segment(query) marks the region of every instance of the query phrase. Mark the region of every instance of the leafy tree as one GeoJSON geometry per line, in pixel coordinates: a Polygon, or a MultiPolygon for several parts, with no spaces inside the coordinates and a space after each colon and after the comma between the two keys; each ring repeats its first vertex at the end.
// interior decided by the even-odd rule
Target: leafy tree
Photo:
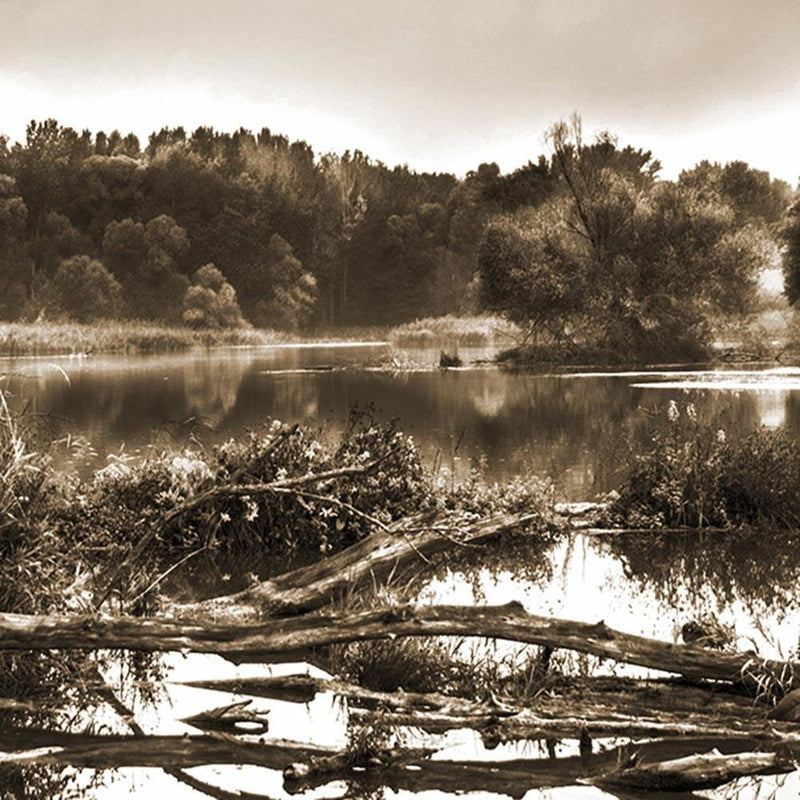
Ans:
{"type": "Polygon", "coordinates": [[[654,181],[658,165],[648,153],[627,148],[619,151],[606,133],[590,146],[583,143],[578,119],[568,125],[562,122],[550,131],[554,160],[561,177],[562,190],[533,211],[519,211],[512,219],[491,224],[480,250],[481,296],[486,307],[504,312],[536,333],[545,328],[554,336],[584,347],[590,346],[619,359],[699,357],[710,338],[709,314],[715,311],[737,313],[746,310],[754,295],[757,272],[765,265],[766,249],[756,231],[740,229],[733,211],[718,199],[681,184],[654,181]]]}
{"type": "Polygon", "coordinates": [[[202,328],[225,328],[240,327],[244,322],[236,297],[236,292],[223,275],[213,264],[207,264],[196,271],[192,278],[192,284],[185,293],[183,301],[183,320],[189,326],[202,328]]]}
{"type": "Polygon", "coordinates": [[[186,231],[171,218],[164,214],[152,220],[145,226],[130,219],[109,223],[103,235],[103,257],[106,265],[118,279],[122,285],[129,315],[145,319],[159,319],[169,321],[181,320],[183,298],[190,281],[178,269],[180,263],[189,251],[190,245],[186,231]]]}
{"type": "Polygon", "coordinates": [[[17,191],[15,181],[8,175],[0,174],[0,318],[11,319],[19,313],[26,298],[30,274],[30,263],[28,257],[25,236],[27,216],[27,209],[23,200],[17,191]]]}
{"type": "Polygon", "coordinates": [[[80,322],[88,322],[95,319],[115,316],[119,312],[121,289],[119,284],[101,262],[86,255],[79,255],[62,261],[53,278],[54,297],[59,308],[73,319],[80,322]]]}
{"type": "Polygon", "coordinates": [[[778,179],[771,179],[769,172],[753,169],[746,163],[738,160],[722,165],[704,160],[691,169],[681,172],[678,183],[696,190],[704,198],[723,202],[731,207],[739,224],[775,225],[783,219],[791,202],[792,193],[788,184],[778,179]]]}
{"type": "Polygon", "coordinates": [[[302,262],[294,256],[292,246],[278,234],[274,234],[270,240],[268,253],[270,274],[272,281],[272,298],[260,300],[256,308],[256,323],[263,326],[291,330],[297,330],[308,325],[313,317],[317,298],[317,288],[315,278],[303,268],[302,262]]]}

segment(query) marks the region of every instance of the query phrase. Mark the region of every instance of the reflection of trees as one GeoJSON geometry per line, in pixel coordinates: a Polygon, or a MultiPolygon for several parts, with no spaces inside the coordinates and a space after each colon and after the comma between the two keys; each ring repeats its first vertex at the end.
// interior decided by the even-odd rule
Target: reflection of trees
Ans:
{"type": "Polygon", "coordinates": [[[222,423],[235,404],[243,376],[250,368],[249,364],[239,359],[215,362],[213,370],[208,368],[208,364],[193,362],[183,371],[187,409],[191,416],[206,420],[210,425],[215,427],[222,423]]]}
{"type": "MultiPolygon", "coordinates": [[[[111,359],[69,368],[71,383],[51,369],[36,384],[17,386],[19,408],[32,399],[31,408],[71,420],[71,431],[85,434],[100,450],[113,451],[123,442],[129,450],[148,444],[157,436],[160,444],[182,446],[193,431],[205,442],[258,428],[268,417],[291,421],[314,418],[340,425],[353,405],[373,403],[385,418],[398,418],[403,429],[414,436],[428,463],[438,462],[462,475],[485,455],[487,478],[501,480],[517,474],[532,473],[553,478],[561,495],[582,501],[618,485],[630,449],[641,449],[664,418],[662,412],[670,399],[696,404],[698,415],[731,432],[749,430],[760,422],[755,394],[697,390],[682,391],[631,386],[635,379],[625,376],[541,376],[492,370],[391,373],[344,369],[327,372],[280,372],[325,364],[349,366],[371,360],[376,353],[313,349],[277,350],[256,354],[187,355],[160,359],[111,359]],[[214,435],[206,427],[218,428],[214,435]]],[[[786,401],[787,426],[800,437],[800,400],[791,394],[786,401]]]]}
{"type": "Polygon", "coordinates": [[[710,590],[721,604],[740,600],[752,614],[763,608],[784,609],[797,604],[796,591],[800,574],[800,533],[750,530],[724,534],[648,535],[618,535],[597,541],[596,545],[620,558],[628,577],[653,590],[657,597],[671,604],[676,604],[683,593],[698,598],[710,590]]]}

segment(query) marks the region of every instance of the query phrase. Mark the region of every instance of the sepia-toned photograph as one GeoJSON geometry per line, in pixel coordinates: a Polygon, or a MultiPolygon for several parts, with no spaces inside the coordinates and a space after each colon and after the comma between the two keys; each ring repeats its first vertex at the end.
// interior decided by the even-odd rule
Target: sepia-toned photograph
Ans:
{"type": "Polygon", "coordinates": [[[0,800],[456,800],[796,800],[800,794],[800,310],[800,1],[778,0],[0,0],[0,800]]]}

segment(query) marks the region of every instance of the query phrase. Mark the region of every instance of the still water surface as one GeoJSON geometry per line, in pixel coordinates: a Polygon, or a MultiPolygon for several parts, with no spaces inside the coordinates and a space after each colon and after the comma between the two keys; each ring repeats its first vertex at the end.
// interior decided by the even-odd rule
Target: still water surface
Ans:
{"type": "MultiPolygon", "coordinates": [[[[99,455],[89,460],[82,452],[75,467],[102,466],[108,453],[146,453],[148,447],[181,447],[193,437],[210,444],[263,426],[268,420],[312,421],[334,430],[341,427],[352,407],[373,405],[380,419],[398,418],[403,429],[413,435],[426,462],[463,474],[480,461],[491,479],[531,473],[552,478],[562,499],[584,500],[616,486],[630,446],[644,442],[653,432],[654,419],[670,399],[695,403],[699,413],[731,431],[747,431],[758,425],[786,425],[800,436],[800,373],[781,370],[699,372],[535,375],[505,372],[483,366],[454,370],[435,369],[439,351],[407,351],[417,369],[393,369],[399,358],[386,344],[367,346],[328,346],[217,350],[176,356],[19,359],[0,361],[1,385],[10,392],[12,407],[40,414],[58,432],[87,437],[99,455]]],[[[461,351],[465,363],[492,355],[485,351],[461,351]]]]}
{"type": "MultiPolygon", "coordinates": [[[[462,474],[479,462],[491,478],[500,479],[523,472],[552,477],[560,498],[582,500],[616,486],[629,444],[643,443],[663,421],[666,402],[694,403],[699,413],[734,434],[760,425],[785,425],[800,436],[800,374],[788,370],[540,375],[501,372],[487,367],[442,371],[434,368],[439,352],[420,351],[407,354],[419,369],[397,371],[391,361],[398,358],[385,344],[368,347],[323,347],[217,351],[173,357],[101,358],[83,360],[21,359],[0,364],[13,406],[44,415],[54,430],[87,437],[99,452],[66,467],[98,466],[119,449],[144,454],[149,447],[182,446],[192,434],[209,444],[260,426],[269,419],[314,421],[336,431],[354,404],[373,404],[383,418],[399,417],[402,428],[414,436],[425,460],[462,474]]],[[[522,602],[531,612],[608,625],[632,633],[674,641],[683,622],[710,611],[735,628],[742,650],[756,645],[763,656],[787,656],[797,646],[800,629],[800,548],[794,536],[768,539],[758,532],[745,535],[664,538],[575,536],[551,541],[523,565],[511,558],[443,574],[427,587],[424,597],[446,602],[522,602]]],[[[346,734],[346,713],[331,697],[322,696],[305,706],[256,699],[257,708],[270,708],[270,737],[342,745],[346,734]]],[[[155,709],[140,709],[147,732],[180,733],[190,730],[177,719],[240,698],[168,683],[165,698],[155,709]]],[[[107,772],[84,796],[98,798],[168,794],[175,800],[202,796],[158,769],[107,772]]],[[[252,767],[207,767],[192,770],[192,775],[227,789],[287,798],[278,773],[252,767]]],[[[305,665],[237,668],[215,657],[168,658],[169,675],[173,681],[305,670],[305,665]]],[[[462,731],[449,735],[442,759],[542,758],[538,745],[531,743],[485,751],[476,736],[462,731]]],[[[200,559],[173,580],[172,592],[180,598],[214,590],[215,577],[236,569],[200,559]]],[[[703,793],[713,798],[773,795],[781,800],[798,795],[798,781],[793,776],[703,793]]],[[[598,789],[574,787],[529,791],[529,798],[609,798],[598,789]]],[[[309,793],[313,797],[342,796],[348,788],[335,785],[309,793]]],[[[487,352],[461,352],[465,360],[486,357],[487,352]]],[[[446,797],[442,792],[426,792],[425,797],[446,797]]]]}

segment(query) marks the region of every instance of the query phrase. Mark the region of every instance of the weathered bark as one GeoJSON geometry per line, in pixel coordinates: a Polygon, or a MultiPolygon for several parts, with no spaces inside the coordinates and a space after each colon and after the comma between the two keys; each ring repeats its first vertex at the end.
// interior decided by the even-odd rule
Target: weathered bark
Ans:
{"type": "Polygon", "coordinates": [[[373,709],[380,708],[384,720],[389,723],[417,728],[432,733],[444,733],[450,730],[468,728],[479,731],[486,746],[490,748],[505,742],[546,738],[568,739],[616,737],[705,737],[719,742],[747,740],[800,745],[800,733],[795,726],[767,721],[767,706],[753,706],[752,698],[718,692],[713,686],[691,686],[675,681],[638,681],[604,678],[567,688],[566,694],[543,693],[526,704],[513,704],[513,700],[480,702],[436,693],[390,692],[373,691],[347,682],[299,675],[277,677],[187,682],[189,686],[303,703],[311,701],[318,692],[328,692],[349,700],[349,717],[367,722],[373,709]]]}
{"type": "Polygon", "coordinates": [[[96,768],[137,767],[186,768],[212,763],[257,765],[282,771],[288,764],[336,754],[336,749],[281,740],[254,743],[223,736],[100,736],[24,728],[5,727],[0,730],[0,763],[67,764],[96,768]]]}
{"type": "Polygon", "coordinates": [[[624,767],[588,781],[600,787],[655,791],[686,792],[715,788],[743,776],[785,773],[795,770],[794,762],[781,758],[777,753],[750,752],[733,755],[723,755],[715,750],[710,752],[662,762],[624,767]]]}
{"type": "MultiPolygon", "coordinates": [[[[243,624],[126,618],[110,618],[0,614],[0,650],[51,649],[94,649],[117,648],[145,651],[177,650],[216,653],[236,662],[267,662],[273,657],[339,643],[403,636],[478,636],[573,650],[657,670],[694,677],[746,684],[749,672],[757,670],[753,654],[720,652],[689,645],[673,644],[612,630],[602,622],[593,624],[543,617],[527,613],[518,602],[500,606],[399,606],[359,612],[269,620],[263,623],[243,624]]],[[[777,675],[780,671],[800,681],[800,664],[764,661],[763,668],[777,675]]]]}
{"type": "MultiPolygon", "coordinates": [[[[699,714],[686,719],[678,715],[664,715],[665,719],[658,719],[646,714],[640,717],[615,715],[611,710],[587,708],[578,709],[587,715],[573,716],[568,711],[562,716],[542,716],[532,709],[521,709],[517,714],[459,714],[442,711],[413,711],[384,713],[381,718],[391,725],[412,727],[436,734],[462,728],[471,728],[479,731],[486,747],[491,749],[502,743],[540,739],[567,739],[623,737],[632,739],[694,736],[729,742],[743,740],[756,740],[772,744],[800,745],[800,733],[787,727],[767,726],[764,720],[752,720],[748,725],[729,719],[716,720],[699,714]]],[[[349,711],[351,719],[369,720],[373,712],[353,708],[349,711]]]]}
{"type": "Polygon", "coordinates": [[[267,712],[256,712],[246,707],[253,701],[247,700],[207,710],[179,720],[200,730],[222,732],[230,735],[253,734],[262,734],[268,730],[267,712]]]}
{"type": "Polygon", "coordinates": [[[289,675],[283,676],[185,682],[181,685],[300,703],[310,702],[319,693],[331,693],[354,702],[363,707],[374,709],[379,707],[396,711],[421,710],[433,710],[465,715],[474,714],[490,715],[494,711],[491,706],[462,698],[437,693],[393,692],[376,691],[342,680],[312,677],[308,675],[289,675]]]}
{"type": "MultiPolygon", "coordinates": [[[[0,732],[0,764],[56,764],[99,769],[119,767],[163,767],[179,780],[192,777],[174,773],[175,768],[187,768],[210,764],[249,764],[283,771],[288,765],[342,754],[329,748],[279,741],[261,744],[214,736],[98,736],[4,727],[0,732]]],[[[381,769],[347,776],[364,787],[387,786],[395,790],[460,792],[483,791],[520,798],[530,790],[541,787],[574,785],[583,779],[612,771],[620,761],[622,750],[615,749],[582,757],[530,759],[503,761],[430,761],[424,756],[414,764],[414,770],[390,765],[381,769]]],[[[636,744],[641,761],[659,762],[705,751],[717,744],[712,740],[684,737],[636,744]]],[[[303,788],[329,782],[334,776],[326,774],[304,779],[303,788]]],[[[739,752],[755,743],[744,741],[730,744],[728,752],[739,752]]],[[[227,797],[221,789],[220,797],[227,797]]]]}
{"type": "Polygon", "coordinates": [[[370,753],[356,754],[342,753],[331,756],[315,757],[306,761],[293,763],[283,771],[284,780],[290,783],[292,792],[300,791],[307,782],[317,785],[321,781],[325,783],[352,775],[355,768],[384,770],[388,767],[398,767],[412,764],[416,765],[427,759],[436,751],[430,748],[395,748],[370,753]]]}
{"type": "Polygon", "coordinates": [[[433,521],[426,517],[408,518],[396,522],[385,531],[378,531],[332,557],[286,573],[238,593],[177,608],[176,612],[183,615],[214,613],[217,617],[226,616],[240,619],[244,610],[254,608],[262,614],[283,615],[302,613],[322,608],[338,593],[350,590],[365,581],[382,580],[449,548],[485,543],[540,518],[539,514],[512,514],[498,516],[459,526],[446,520],[433,521]]]}

